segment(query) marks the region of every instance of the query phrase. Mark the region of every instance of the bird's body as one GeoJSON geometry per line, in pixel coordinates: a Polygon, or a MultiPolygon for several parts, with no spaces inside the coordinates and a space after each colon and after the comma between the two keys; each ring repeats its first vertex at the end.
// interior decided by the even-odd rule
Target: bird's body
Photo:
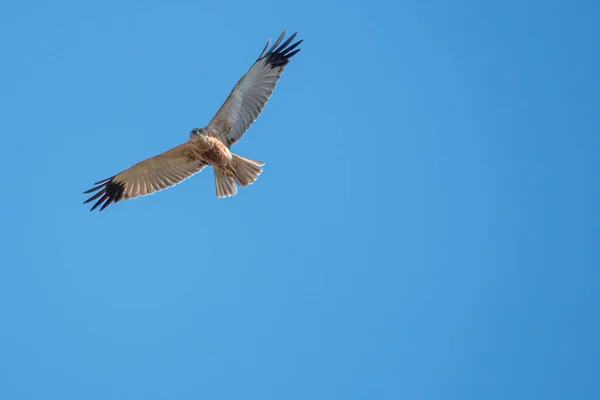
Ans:
{"type": "Polygon", "coordinates": [[[280,45],[285,35],[285,31],[268,51],[270,40],[252,67],[236,85],[219,111],[206,128],[193,128],[187,142],[155,157],[143,161],[113,177],[97,182],[95,187],[83,193],[97,192],[84,203],[96,200],[92,210],[102,205],[101,210],[113,203],[148,195],[175,185],[198,173],[207,166],[212,166],[214,170],[217,198],[237,195],[237,186],[245,187],[255,182],[262,172],[264,163],[244,158],[231,152],[231,148],[245,133],[259,116],[276,86],[284,69],[291,57],[300,51],[297,47],[302,41],[289,45],[297,34],[293,35],[280,45]]]}
{"type": "Polygon", "coordinates": [[[191,147],[197,156],[205,161],[206,164],[215,168],[226,169],[231,169],[232,159],[232,154],[225,144],[215,137],[204,134],[199,134],[199,135],[192,137],[189,142],[191,147]]]}

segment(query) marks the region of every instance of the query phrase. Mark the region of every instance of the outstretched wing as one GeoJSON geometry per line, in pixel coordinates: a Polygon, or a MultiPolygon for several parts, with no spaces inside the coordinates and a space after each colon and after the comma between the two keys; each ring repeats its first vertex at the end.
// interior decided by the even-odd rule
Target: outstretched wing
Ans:
{"type": "Polygon", "coordinates": [[[249,70],[236,85],[223,105],[210,123],[207,128],[210,134],[216,137],[230,147],[240,139],[259,116],[276,87],[285,67],[293,56],[301,50],[296,48],[303,40],[290,45],[297,34],[296,32],[280,45],[286,34],[285,30],[268,51],[270,39],[257,60],[249,70]]]}
{"type": "Polygon", "coordinates": [[[198,156],[189,143],[185,143],[155,157],[147,159],[112,177],[95,183],[95,187],[83,193],[87,194],[97,192],[83,203],[88,203],[98,199],[90,211],[102,205],[100,212],[109,205],[121,201],[146,196],[173,186],[187,179],[202,170],[206,165],[198,156]]]}

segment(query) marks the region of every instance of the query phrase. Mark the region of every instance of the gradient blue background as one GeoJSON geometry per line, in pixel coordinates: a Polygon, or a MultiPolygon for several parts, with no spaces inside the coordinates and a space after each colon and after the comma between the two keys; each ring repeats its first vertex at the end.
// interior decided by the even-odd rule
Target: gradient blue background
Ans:
{"type": "Polygon", "coordinates": [[[185,2],[2,2],[0,6],[0,116],[2,184],[0,202],[0,398],[5,399],[589,399],[600,399],[599,254],[600,5],[597,1],[379,1],[185,2]],[[217,200],[210,169],[169,191],[90,214],[82,193],[95,182],[185,141],[191,128],[206,125],[270,38],[286,29],[300,32],[304,49],[289,66],[262,116],[234,150],[244,156],[268,162],[260,180],[233,199],[217,200]]]}

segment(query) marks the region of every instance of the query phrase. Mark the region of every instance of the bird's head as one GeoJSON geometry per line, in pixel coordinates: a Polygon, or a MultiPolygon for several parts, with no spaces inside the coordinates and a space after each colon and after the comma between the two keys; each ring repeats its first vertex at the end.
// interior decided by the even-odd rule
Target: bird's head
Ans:
{"type": "Polygon", "coordinates": [[[190,133],[190,139],[191,139],[200,135],[206,135],[206,130],[203,128],[194,128],[190,133]]]}

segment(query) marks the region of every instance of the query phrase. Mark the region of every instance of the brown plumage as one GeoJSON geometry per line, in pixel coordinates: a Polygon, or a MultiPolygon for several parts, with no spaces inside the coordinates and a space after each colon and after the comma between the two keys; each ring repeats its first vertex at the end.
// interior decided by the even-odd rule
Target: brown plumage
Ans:
{"type": "Polygon", "coordinates": [[[269,50],[270,40],[250,69],[235,86],[222,106],[206,128],[192,130],[189,141],[155,157],[149,158],[114,176],[95,183],[96,186],[83,193],[88,194],[95,193],[83,203],[96,201],[91,210],[100,207],[101,211],[111,204],[152,194],[180,183],[199,172],[207,166],[213,166],[214,171],[217,197],[228,197],[237,194],[237,186],[245,187],[255,182],[261,173],[264,163],[247,159],[232,153],[230,149],[241,138],[260,115],[273,92],[285,67],[293,56],[301,50],[297,47],[303,40],[291,44],[295,37],[295,33],[282,43],[286,34],[285,30],[269,50]]]}

